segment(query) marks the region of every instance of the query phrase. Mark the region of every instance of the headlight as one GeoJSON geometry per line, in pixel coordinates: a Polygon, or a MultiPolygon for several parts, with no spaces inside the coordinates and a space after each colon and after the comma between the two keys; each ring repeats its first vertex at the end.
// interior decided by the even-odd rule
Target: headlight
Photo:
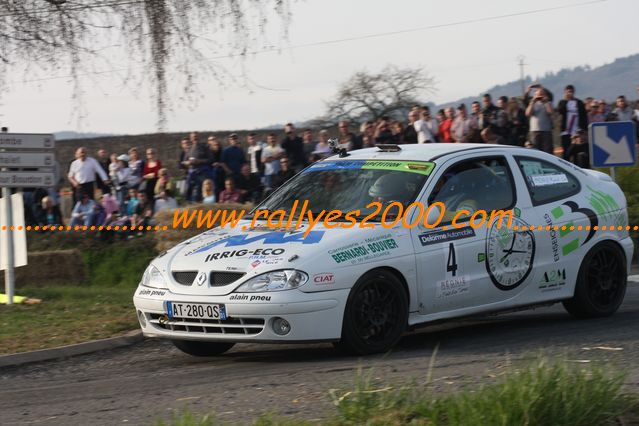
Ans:
{"type": "Polygon", "coordinates": [[[146,287],[159,288],[167,288],[166,282],[163,276],[159,270],[154,266],[150,265],[144,273],[141,284],[146,287]]]}
{"type": "Polygon", "coordinates": [[[295,289],[300,287],[308,281],[308,276],[303,272],[295,270],[282,270],[265,273],[250,279],[235,290],[235,292],[258,292],[279,291],[295,289]]]}

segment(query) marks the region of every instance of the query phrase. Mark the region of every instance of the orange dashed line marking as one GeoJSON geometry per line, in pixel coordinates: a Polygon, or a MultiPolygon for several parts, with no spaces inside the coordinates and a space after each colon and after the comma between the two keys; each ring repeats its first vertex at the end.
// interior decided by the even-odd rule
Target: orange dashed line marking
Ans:
{"type": "Polygon", "coordinates": [[[168,226],[164,226],[163,225],[162,230],[168,230],[168,226]]]}
{"type": "Polygon", "coordinates": [[[583,226],[579,226],[578,225],[577,230],[582,230],[583,228],[583,226]]]}
{"type": "Polygon", "coordinates": [[[598,230],[599,228],[600,227],[596,225],[594,226],[593,227],[594,230],[598,230]]]}
{"type": "Polygon", "coordinates": [[[592,228],[590,226],[586,226],[585,229],[586,230],[588,231],[592,228]]]}

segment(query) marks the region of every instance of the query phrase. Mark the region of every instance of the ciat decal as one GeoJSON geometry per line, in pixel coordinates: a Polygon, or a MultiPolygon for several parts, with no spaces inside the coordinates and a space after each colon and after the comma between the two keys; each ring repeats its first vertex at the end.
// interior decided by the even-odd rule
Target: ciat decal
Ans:
{"type": "Polygon", "coordinates": [[[313,275],[312,281],[316,284],[320,285],[324,285],[333,284],[335,281],[335,275],[332,273],[321,273],[313,275]]]}

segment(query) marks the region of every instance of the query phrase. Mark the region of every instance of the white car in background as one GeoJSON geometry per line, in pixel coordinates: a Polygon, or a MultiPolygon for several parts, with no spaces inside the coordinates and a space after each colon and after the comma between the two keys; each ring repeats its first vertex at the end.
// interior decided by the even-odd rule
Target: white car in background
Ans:
{"type": "MultiPolygon", "coordinates": [[[[447,206],[441,225],[430,229],[421,224],[409,229],[400,223],[390,229],[380,226],[381,215],[373,215],[371,229],[315,226],[304,239],[309,223],[302,221],[298,230],[266,229],[262,220],[251,230],[249,217],[233,229],[211,229],[172,248],[151,261],[133,298],[144,335],[172,340],[180,350],[199,357],[220,354],[240,342],[306,342],[331,341],[353,353],[364,354],[385,351],[392,347],[408,328],[438,320],[559,302],[576,317],[596,317],[614,314],[624,297],[633,245],[628,231],[626,199],[618,186],[604,173],[583,169],[540,151],[506,146],[444,143],[437,144],[386,146],[355,151],[346,156],[335,155],[307,167],[263,202],[258,209],[291,211],[295,200],[308,200],[312,212],[324,210],[361,211],[359,219],[371,213],[365,206],[373,200],[394,201],[406,206],[415,200],[427,206],[440,201],[447,206]],[[513,210],[512,226],[452,227],[450,213],[463,210],[513,210]]],[[[415,209],[405,217],[409,225],[420,211],[415,209]]],[[[441,209],[432,209],[428,216],[436,217],[441,209]]]]}

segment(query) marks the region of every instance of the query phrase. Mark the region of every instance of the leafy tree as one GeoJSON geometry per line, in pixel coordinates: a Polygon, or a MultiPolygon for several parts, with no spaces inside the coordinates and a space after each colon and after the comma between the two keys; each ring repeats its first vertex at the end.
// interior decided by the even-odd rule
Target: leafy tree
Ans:
{"type": "Polygon", "coordinates": [[[288,0],[0,0],[0,83],[6,83],[9,70],[23,66],[25,76],[36,74],[46,79],[66,68],[74,84],[74,97],[82,98],[82,78],[107,73],[118,73],[130,87],[139,87],[146,83],[150,84],[151,92],[158,115],[158,126],[160,130],[166,122],[166,113],[176,96],[169,96],[169,83],[180,85],[180,97],[193,101],[197,97],[196,84],[203,77],[212,77],[222,84],[230,76],[210,58],[211,54],[220,55],[220,49],[226,46],[233,56],[245,57],[258,42],[258,36],[263,35],[267,19],[273,8],[282,22],[285,33],[290,18],[288,0]],[[230,39],[228,43],[221,42],[219,37],[225,30],[230,39]],[[204,34],[214,32],[216,39],[206,38],[204,34]],[[104,70],[104,64],[110,65],[110,70],[104,70]]]}
{"type": "Polygon", "coordinates": [[[435,81],[421,68],[399,68],[393,65],[389,65],[376,74],[363,71],[356,72],[351,78],[341,85],[335,98],[327,103],[327,116],[333,121],[344,119],[355,121],[374,120],[384,116],[403,116],[406,111],[416,104],[425,104],[421,97],[435,92],[435,81]]]}

